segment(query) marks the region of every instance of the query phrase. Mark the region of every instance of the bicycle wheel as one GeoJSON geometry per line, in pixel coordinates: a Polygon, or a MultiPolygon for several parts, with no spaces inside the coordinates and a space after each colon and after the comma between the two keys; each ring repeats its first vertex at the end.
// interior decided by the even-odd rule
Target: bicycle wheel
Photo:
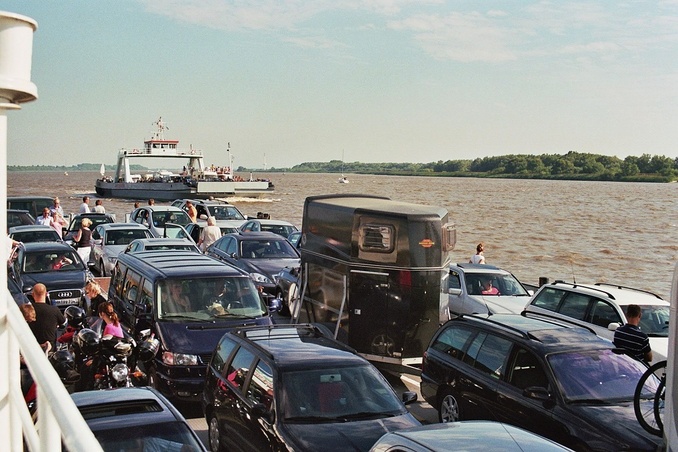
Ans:
{"type": "Polygon", "coordinates": [[[665,378],[666,361],[662,361],[653,365],[647,369],[638,382],[634,395],[634,409],[637,419],[642,427],[648,432],[654,435],[662,436],[663,432],[662,418],[663,418],[663,387],[662,382],[665,378]],[[661,401],[661,407],[658,406],[661,401]]]}
{"type": "Polygon", "coordinates": [[[666,374],[664,373],[660,381],[654,400],[654,413],[656,424],[662,435],[663,433],[663,423],[664,411],[666,374]]]}

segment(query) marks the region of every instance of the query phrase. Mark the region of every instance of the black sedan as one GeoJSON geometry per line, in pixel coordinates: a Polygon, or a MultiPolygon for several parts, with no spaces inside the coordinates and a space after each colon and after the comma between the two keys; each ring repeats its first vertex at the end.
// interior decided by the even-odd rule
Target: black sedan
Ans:
{"type": "Polygon", "coordinates": [[[153,388],[147,387],[141,388],[131,387],[109,390],[87,391],[72,394],[72,398],[104,451],[175,451],[184,451],[197,452],[206,450],[195,433],[178,410],[163,396],[153,388]]]}
{"type": "Polygon", "coordinates": [[[22,292],[27,294],[31,292],[35,284],[42,283],[47,287],[48,297],[52,304],[56,305],[63,309],[70,305],[77,305],[84,306],[84,287],[87,280],[93,278],[91,272],[72,247],[62,242],[35,242],[25,244],[18,249],[17,257],[9,268],[8,277],[14,280],[20,288],[22,292]]]}
{"type": "Polygon", "coordinates": [[[57,242],[62,240],[58,232],[50,226],[46,225],[22,225],[18,226],[14,226],[9,229],[9,236],[14,240],[25,243],[34,242],[57,242]]]}
{"type": "Polygon", "coordinates": [[[283,237],[271,232],[250,232],[224,235],[206,250],[207,255],[242,269],[250,274],[256,285],[262,287],[264,292],[272,296],[276,294],[275,276],[284,268],[290,266],[300,266],[300,256],[297,250],[283,237]]]}

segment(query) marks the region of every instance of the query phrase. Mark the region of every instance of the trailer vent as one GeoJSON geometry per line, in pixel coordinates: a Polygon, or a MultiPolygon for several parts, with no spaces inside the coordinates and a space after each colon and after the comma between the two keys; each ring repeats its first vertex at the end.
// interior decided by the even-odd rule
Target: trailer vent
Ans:
{"type": "Polygon", "coordinates": [[[388,225],[366,224],[361,226],[360,231],[360,248],[362,251],[386,253],[390,253],[393,251],[394,241],[394,230],[392,226],[388,225]]]}

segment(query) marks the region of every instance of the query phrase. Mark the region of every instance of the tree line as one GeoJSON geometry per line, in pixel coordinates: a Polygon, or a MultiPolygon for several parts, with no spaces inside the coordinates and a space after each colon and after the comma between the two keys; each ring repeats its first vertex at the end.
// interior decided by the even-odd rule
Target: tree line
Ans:
{"type": "MultiPolygon", "coordinates": [[[[343,162],[339,160],[332,160],[328,162],[307,162],[284,168],[267,168],[269,172],[343,173],[463,177],[485,177],[508,178],[587,180],[657,182],[669,182],[678,180],[678,158],[646,154],[639,156],[629,156],[623,159],[617,157],[571,151],[563,155],[549,154],[533,155],[513,154],[470,159],[440,161],[427,163],[404,163],[382,162],[377,163],[343,162]]],[[[85,163],[71,166],[52,166],[44,165],[22,166],[8,166],[8,171],[99,171],[100,164],[85,163]]],[[[262,171],[258,168],[249,168],[240,166],[236,171],[241,172],[262,171]]],[[[131,165],[133,170],[142,171],[148,169],[139,165],[131,165]]],[[[106,171],[115,171],[115,165],[106,165],[106,171]]]]}

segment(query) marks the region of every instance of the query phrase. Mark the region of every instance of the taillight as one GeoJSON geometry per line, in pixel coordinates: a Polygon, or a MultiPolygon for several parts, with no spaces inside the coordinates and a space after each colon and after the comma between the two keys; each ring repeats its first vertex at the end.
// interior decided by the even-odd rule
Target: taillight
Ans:
{"type": "Polygon", "coordinates": [[[410,287],[412,284],[412,272],[410,271],[400,271],[399,274],[399,285],[402,287],[410,287]]]}

